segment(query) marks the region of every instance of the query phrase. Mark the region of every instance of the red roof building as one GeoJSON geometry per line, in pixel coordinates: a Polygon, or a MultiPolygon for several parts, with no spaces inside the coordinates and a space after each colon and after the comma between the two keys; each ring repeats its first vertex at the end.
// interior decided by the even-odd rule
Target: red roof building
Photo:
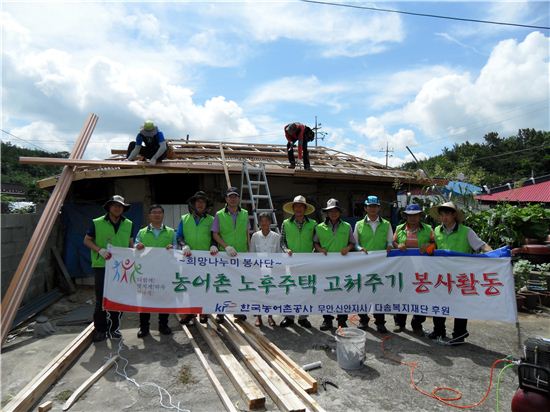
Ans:
{"type": "Polygon", "coordinates": [[[530,185],[490,194],[478,195],[476,199],[483,202],[506,202],[537,203],[550,203],[550,180],[530,185]]]}

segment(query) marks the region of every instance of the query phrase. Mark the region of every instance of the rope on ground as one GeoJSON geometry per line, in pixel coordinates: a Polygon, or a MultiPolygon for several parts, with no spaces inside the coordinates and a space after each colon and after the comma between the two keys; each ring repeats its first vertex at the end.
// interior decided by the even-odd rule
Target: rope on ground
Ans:
{"type": "Polygon", "coordinates": [[[436,400],[448,406],[460,409],[470,409],[478,406],[484,403],[488,397],[492,387],[494,371],[497,365],[503,362],[506,362],[510,364],[509,366],[514,365],[510,359],[496,359],[491,366],[490,372],[489,383],[487,390],[481,400],[473,404],[463,405],[452,403],[462,399],[463,394],[459,390],[448,387],[437,387],[433,389],[431,393],[424,390],[415,384],[414,375],[415,370],[418,366],[418,362],[406,362],[393,358],[386,353],[385,342],[391,338],[391,336],[383,337],[381,343],[383,356],[392,361],[409,367],[410,384],[415,390],[426,396],[436,400]],[[441,396],[439,392],[448,392],[454,394],[450,396],[441,396]]]}
{"type": "MultiPolygon", "coordinates": [[[[180,408],[180,401],[176,405],[173,403],[171,394],[164,388],[153,382],[144,382],[140,384],[134,379],[129,377],[126,371],[126,369],[129,364],[129,360],[121,355],[123,348],[123,340],[122,336],[118,339],[118,345],[117,354],[124,363],[121,371],[119,371],[119,362],[115,362],[116,368],[115,373],[132,383],[139,389],[146,387],[152,387],[158,390],[160,405],[166,409],[174,409],[178,412],[192,412],[188,409],[184,409],[180,408]],[[165,395],[168,399],[168,404],[165,404],[163,400],[165,395]]],[[[108,330],[111,331],[112,321],[110,317],[110,314],[107,310],[108,330]]],[[[114,331],[120,333],[120,329],[121,314],[119,311],[118,320],[119,327],[114,331]]]]}

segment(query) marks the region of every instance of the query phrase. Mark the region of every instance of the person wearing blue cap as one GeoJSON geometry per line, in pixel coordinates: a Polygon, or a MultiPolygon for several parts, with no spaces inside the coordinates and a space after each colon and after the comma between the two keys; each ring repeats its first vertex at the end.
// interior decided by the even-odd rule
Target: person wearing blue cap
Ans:
{"type": "MultiPolygon", "coordinates": [[[[357,249],[364,252],[382,250],[390,251],[393,247],[393,231],[390,222],[379,216],[380,208],[380,202],[378,196],[369,195],[364,203],[366,214],[365,218],[356,223],[354,231],[354,236],[356,240],[357,249]]],[[[374,314],[376,328],[378,332],[383,333],[389,332],[385,326],[385,314],[379,314],[374,314]]],[[[358,327],[365,330],[368,326],[369,318],[368,314],[359,314],[360,321],[358,327]]]]}
{"type": "MultiPolygon", "coordinates": [[[[406,222],[397,226],[393,239],[393,243],[394,247],[402,251],[412,248],[418,248],[423,253],[432,254],[435,247],[435,241],[434,232],[431,226],[421,221],[423,213],[422,208],[416,204],[411,204],[406,206],[403,215],[406,220],[406,222]]],[[[413,333],[420,337],[424,336],[422,325],[427,317],[420,315],[414,315],[411,322],[413,333]]],[[[399,333],[405,331],[407,314],[394,314],[394,319],[396,326],[393,332],[399,333]]]]}

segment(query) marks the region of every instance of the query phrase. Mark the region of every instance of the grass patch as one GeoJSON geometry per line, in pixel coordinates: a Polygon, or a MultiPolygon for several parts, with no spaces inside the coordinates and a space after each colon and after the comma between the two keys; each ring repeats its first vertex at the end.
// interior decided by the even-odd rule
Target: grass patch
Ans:
{"type": "Polygon", "coordinates": [[[72,390],[64,390],[56,394],[54,398],[56,401],[63,402],[67,401],[69,399],[73,392],[72,390]]]}
{"type": "Polygon", "coordinates": [[[197,381],[192,374],[191,370],[189,366],[182,366],[179,373],[178,377],[180,382],[185,385],[190,384],[196,383],[197,381]]]}

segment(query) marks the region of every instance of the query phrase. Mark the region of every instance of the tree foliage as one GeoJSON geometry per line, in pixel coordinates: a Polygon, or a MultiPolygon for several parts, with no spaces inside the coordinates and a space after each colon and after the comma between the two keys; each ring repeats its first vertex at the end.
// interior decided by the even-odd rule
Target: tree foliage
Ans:
{"type": "Polygon", "coordinates": [[[456,144],[451,148],[444,147],[441,154],[419,162],[419,165],[412,161],[401,166],[405,170],[416,170],[420,168],[426,171],[430,176],[452,180],[456,180],[457,176],[461,173],[465,175],[468,182],[478,185],[496,186],[510,182],[516,182],[531,175],[538,176],[550,173],[550,132],[531,129],[520,129],[516,135],[505,138],[500,137],[498,133],[492,132],[485,135],[483,143],[471,143],[467,141],[461,144],[456,144]]]}
{"type": "Polygon", "coordinates": [[[17,146],[10,143],[1,142],[1,177],[3,183],[22,184],[25,188],[27,201],[39,202],[45,199],[49,196],[49,192],[36,187],[36,182],[41,179],[60,173],[63,167],[58,167],[35,165],[24,165],[19,163],[19,157],[23,156],[32,157],[45,157],[68,158],[69,152],[57,152],[53,153],[40,150],[23,148],[17,146]]]}

